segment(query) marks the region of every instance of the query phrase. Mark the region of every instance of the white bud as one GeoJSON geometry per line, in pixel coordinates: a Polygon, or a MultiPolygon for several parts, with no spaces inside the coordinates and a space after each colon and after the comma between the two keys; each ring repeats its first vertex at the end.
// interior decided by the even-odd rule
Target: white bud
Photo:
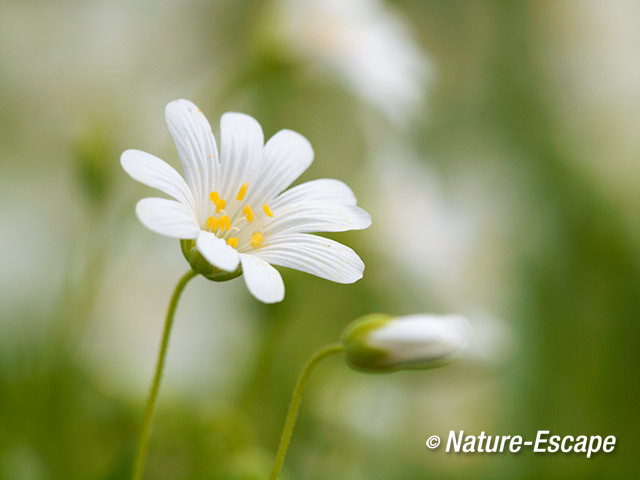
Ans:
{"type": "Polygon", "coordinates": [[[371,371],[389,371],[407,369],[423,369],[435,367],[454,359],[468,346],[471,336],[471,326],[465,317],[458,315],[446,315],[442,316],[421,314],[397,317],[374,313],[356,321],[344,331],[342,338],[348,363],[355,368],[371,371]]]}

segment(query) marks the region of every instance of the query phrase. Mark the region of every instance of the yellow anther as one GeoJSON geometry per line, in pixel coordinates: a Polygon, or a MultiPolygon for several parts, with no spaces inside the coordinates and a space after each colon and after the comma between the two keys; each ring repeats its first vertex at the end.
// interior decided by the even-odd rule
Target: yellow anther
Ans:
{"type": "Polygon", "coordinates": [[[243,213],[245,216],[246,220],[250,223],[253,221],[254,217],[253,211],[252,211],[251,207],[247,204],[243,209],[243,213]]]}
{"type": "Polygon", "coordinates": [[[220,213],[222,209],[224,209],[226,205],[226,200],[222,199],[219,199],[218,202],[215,203],[216,207],[216,213],[220,213]]]}
{"type": "Polygon", "coordinates": [[[263,240],[263,235],[259,232],[255,232],[251,238],[250,242],[252,246],[253,247],[257,247],[261,244],[263,240]]]}
{"type": "Polygon", "coordinates": [[[206,225],[208,229],[213,230],[217,230],[219,226],[220,222],[215,216],[212,216],[207,219],[206,225]]]}
{"type": "Polygon", "coordinates": [[[263,206],[263,210],[266,215],[272,218],[274,216],[271,210],[267,204],[264,204],[263,206]]]}
{"type": "Polygon", "coordinates": [[[214,191],[211,191],[209,195],[210,200],[215,204],[217,204],[220,199],[220,194],[214,191]]]}
{"type": "Polygon", "coordinates": [[[220,217],[219,222],[219,227],[222,231],[226,231],[230,230],[231,227],[230,222],[230,218],[226,215],[224,215],[220,217]]]}
{"type": "Polygon", "coordinates": [[[227,240],[227,244],[232,247],[235,248],[237,247],[238,243],[238,238],[236,237],[232,237],[227,240]]]}
{"type": "Polygon", "coordinates": [[[244,182],[240,188],[236,198],[238,201],[242,201],[245,196],[246,193],[248,188],[248,183],[244,182]]]}

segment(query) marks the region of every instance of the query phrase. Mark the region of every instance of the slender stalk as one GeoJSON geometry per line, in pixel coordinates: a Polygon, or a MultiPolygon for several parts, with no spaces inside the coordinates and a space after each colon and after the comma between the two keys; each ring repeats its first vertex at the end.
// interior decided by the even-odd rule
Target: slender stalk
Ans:
{"type": "Polygon", "coordinates": [[[328,345],[315,352],[304,367],[299,376],[294,389],[283,429],[280,442],[269,479],[270,480],[277,480],[283,465],[291,438],[296,421],[304,390],[311,375],[319,363],[324,359],[334,354],[342,353],[344,350],[344,345],[336,343],[328,345]]]}
{"type": "Polygon", "coordinates": [[[132,475],[132,480],[140,480],[142,477],[150,436],[152,421],[156,410],[157,400],[167,352],[170,334],[172,327],[175,312],[179,298],[186,285],[191,279],[197,275],[196,271],[190,270],[182,276],[175,288],[169,304],[165,319],[160,347],[153,380],[145,409],[143,421],[134,468],[132,475]]]}

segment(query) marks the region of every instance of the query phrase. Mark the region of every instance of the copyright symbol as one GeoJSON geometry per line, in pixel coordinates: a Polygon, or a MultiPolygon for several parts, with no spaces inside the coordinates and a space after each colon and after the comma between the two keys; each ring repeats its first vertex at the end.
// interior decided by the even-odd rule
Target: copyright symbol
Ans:
{"type": "Polygon", "coordinates": [[[430,449],[434,449],[438,447],[440,443],[440,438],[436,435],[431,435],[426,441],[426,446],[430,449]]]}

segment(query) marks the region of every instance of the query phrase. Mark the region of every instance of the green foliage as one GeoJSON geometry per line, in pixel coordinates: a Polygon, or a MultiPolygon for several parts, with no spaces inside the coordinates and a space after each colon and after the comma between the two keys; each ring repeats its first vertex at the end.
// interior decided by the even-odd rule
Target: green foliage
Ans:
{"type": "MultiPolygon", "coordinates": [[[[2,162],[0,219],[4,236],[0,290],[0,480],[127,479],[130,473],[167,292],[186,265],[174,241],[158,240],[135,223],[134,204],[150,190],[125,184],[118,155],[143,137],[142,148],[177,163],[168,135],[156,136],[164,103],[183,96],[199,103],[216,129],[216,118],[225,110],[245,111],[259,118],[267,137],[284,127],[302,132],[313,144],[316,156],[309,177],[337,177],[351,185],[375,222],[371,230],[335,235],[363,256],[366,277],[355,285],[340,285],[282,268],[287,290],[284,304],[259,305],[237,283],[207,283],[205,293],[187,290],[176,317],[176,333],[186,335],[190,317],[197,314],[216,324],[215,336],[209,331],[186,337],[194,349],[170,350],[167,376],[153,430],[145,479],[254,480],[268,475],[295,379],[308,356],[322,345],[336,341],[348,322],[373,311],[430,312],[482,309],[504,318],[514,331],[511,353],[497,365],[462,364],[431,372],[403,372],[390,376],[359,376],[340,361],[330,361],[311,379],[281,480],[390,479],[632,478],[637,472],[640,328],[640,256],[639,197],[624,185],[637,183],[638,169],[596,168],[620,156],[613,130],[638,118],[621,116],[615,124],[588,107],[566,118],[565,107],[586,102],[559,68],[602,47],[615,59],[618,47],[596,42],[564,57],[559,45],[570,50],[577,19],[552,2],[451,2],[404,0],[391,2],[415,30],[417,42],[436,62],[439,79],[421,116],[401,132],[333,76],[262,37],[265,22],[271,22],[270,2],[203,2],[175,7],[146,4],[110,9],[97,2],[0,6],[7,46],[0,81],[6,106],[0,113],[2,162]],[[464,212],[490,231],[487,238],[472,237],[473,255],[457,252],[448,260],[464,262],[465,287],[437,290],[433,276],[445,276],[438,261],[402,263],[395,254],[406,240],[426,253],[438,231],[412,236],[411,225],[433,220],[402,215],[422,192],[393,192],[378,188],[374,150],[387,136],[416,153],[418,166],[441,176],[447,198],[470,197],[464,212]],[[456,457],[424,450],[425,437],[457,428],[529,435],[542,427],[560,434],[617,435],[619,447],[614,454],[592,458],[534,454],[456,457]],[[609,156],[595,159],[584,143],[594,134],[609,156]],[[97,106],[110,105],[106,120],[94,121],[97,106]],[[590,120],[596,135],[579,122],[590,120]],[[204,336],[211,348],[197,347],[204,336]]],[[[185,243],[182,250],[192,265],[202,265],[185,243]]],[[[398,166],[400,154],[385,161],[398,166]]],[[[588,77],[588,86],[606,80],[588,77]]]]}

